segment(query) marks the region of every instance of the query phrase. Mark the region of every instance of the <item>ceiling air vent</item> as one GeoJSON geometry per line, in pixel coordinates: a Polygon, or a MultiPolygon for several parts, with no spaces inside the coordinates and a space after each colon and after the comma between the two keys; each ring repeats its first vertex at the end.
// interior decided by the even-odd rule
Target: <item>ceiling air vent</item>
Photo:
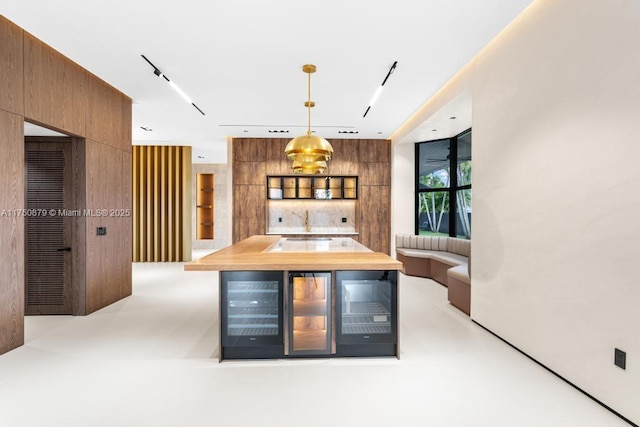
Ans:
{"type": "Polygon", "coordinates": [[[268,132],[271,133],[289,133],[289,130],[273,129],[269,129],[268,132]]]}
{"type": "Polygon", "coordinates": [[[339,130],[338,133],[341,134],[357,134],[360,132],[358,131],[349,130],[351,131],[342,130],[339,130]]]}

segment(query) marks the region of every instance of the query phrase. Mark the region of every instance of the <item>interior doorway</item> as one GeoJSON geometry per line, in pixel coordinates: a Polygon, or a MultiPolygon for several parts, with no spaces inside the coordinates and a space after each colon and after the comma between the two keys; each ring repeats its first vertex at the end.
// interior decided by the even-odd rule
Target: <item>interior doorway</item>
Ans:
{"type": "Polygon", "coordinates": [[[26,266],[25,315],[58,314],[72,314],[72,243],[70,237],[71,224],[67,214],[72,203],[69,173],[71,169],[71,140],[53,142],[44,140],[38,142],[25,138],[25,206],[26,266]]]}
{"type": "MultiPolygon", "coordinates": [[[[85,315],[83,262],[85,249],[84,238],[85,221],[83,212],[84,200],[79,172],[82,168],[84,156],[79,155],[84,140],[68,136],[53,135],[28,136],[25,131],[25,207],[24,211],[25,227],[25,315],[85,315]]],[[[27,125],[32,130],[35,125],[27,125]]]]}

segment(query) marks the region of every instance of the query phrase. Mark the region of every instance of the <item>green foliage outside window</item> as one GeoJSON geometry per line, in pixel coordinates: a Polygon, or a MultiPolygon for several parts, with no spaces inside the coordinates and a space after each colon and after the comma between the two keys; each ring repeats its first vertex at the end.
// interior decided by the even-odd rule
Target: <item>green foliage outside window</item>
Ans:
{"type": "Polygon", "coordinates": [[[420,168],[423,173],[418,176],[417,203],[419,224],[417,228],[420,234],[441,235],[449,235],[447,231],[449,227],[448,218],[454,202],[456,207],[456,212],[451,214],[456,215],[454,235],[465,238],[470,238],[471,232],[470,218],[471,214],[471,176],[472,172],[471,155],[471,133],[467,133],[460,139],[442,140],[420,144],[420,168]],[[458,159],[451,162],[449,144],[456,144],[459,140],[458,159]],[[456,188],[451,188],[450,169],[456,170],[456,188]]]}

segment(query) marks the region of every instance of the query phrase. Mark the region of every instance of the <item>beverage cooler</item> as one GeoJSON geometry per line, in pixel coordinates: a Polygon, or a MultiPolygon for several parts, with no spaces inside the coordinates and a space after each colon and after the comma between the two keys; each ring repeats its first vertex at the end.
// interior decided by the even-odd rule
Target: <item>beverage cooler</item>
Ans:
{"type": "Polygon", "coordinates": [[[336,356],[397,356],[397,271],[336,271],[336,356]]]}
{"type": "Polygon", "coordinates": [[[331,272],[289,272],[289,303],[288,307],[289,313],[289,356],[319,356],[331,354],[332,300],[331,272]]]}
{"type": "Polygon", "coordinates": [[[283,275],[281,271],[222,271],[220,277],[220,298],[221,346],[220,359],[275,358],[284,356],[283,313],[283,275]]]}

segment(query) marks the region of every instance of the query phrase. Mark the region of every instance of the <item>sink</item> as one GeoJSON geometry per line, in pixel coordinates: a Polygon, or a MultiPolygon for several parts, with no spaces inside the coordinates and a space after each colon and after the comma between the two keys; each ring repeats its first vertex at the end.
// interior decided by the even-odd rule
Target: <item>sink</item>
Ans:
{"type": "Polygon", "coordinates": [[[343,237],[324,237],[309,235],[310,236],[286,237],[281,237],[276,244],[272,245],[267,251],[284,253],[291,252],[373,252],[351,238],[343,237]]]}
{"type": "Polygon", "coordinates": [[[329,237],[290,237],[286,239],[292,241],[330,241],[333,239],[329,237]]]}

